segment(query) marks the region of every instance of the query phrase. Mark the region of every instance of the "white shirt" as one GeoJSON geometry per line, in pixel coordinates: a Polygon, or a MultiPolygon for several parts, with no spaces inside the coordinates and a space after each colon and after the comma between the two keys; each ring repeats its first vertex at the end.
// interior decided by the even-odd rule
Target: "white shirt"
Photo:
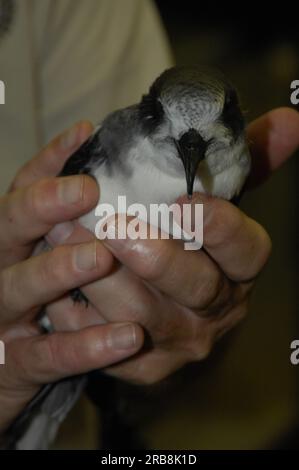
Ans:
{"type": "Polygon", "coordinates": [[[18,168],[55,135],[78,120],[88,119],[95,123],[99,122],[107,113],[138,101],[155,77],[171,64],[169,48],[159,17],[152,3],[146,0],[15,0],[15,13],[9,31],[0,38],[0,80],[4,81],[6,104],[0,106],[0,156],[1,160],[0,181],[1,194],[7,188],[18,168]]]}

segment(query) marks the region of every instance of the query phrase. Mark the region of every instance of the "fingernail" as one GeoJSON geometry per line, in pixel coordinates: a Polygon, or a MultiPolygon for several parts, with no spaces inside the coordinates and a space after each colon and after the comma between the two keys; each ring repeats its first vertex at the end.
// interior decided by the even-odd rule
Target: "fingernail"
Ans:
{"type": "Polygon", "coordinates": [[[68,177],[62,178],[59,184],[58,193],[60,201],[64,204],[74,204],[79,202],[82,198],[83,193],[84,177],[80,176],[81,177],[68,177]]]}
{"type": "Polygon", "coordinates": [[[45,238],[51,245],[55,245],[60,244],[67,240],[73,232],[74,230],[74,225],[73,223],[68,221],[69,222],[65,222],[57,224],[49,231],[45,238]]]}
{"type": "Polygon", "coordinates": [[[78,125],[74,125],[69,129],[62,135],[60,144],[62,149],[66,150],[73,147],[76,143],[78,138],[79,128],[78,130],[78,125]]]}
{"type": "Polygon", "coordinates": [[[88,243],[82,244],[77,247],[75,251],[75,264],[77,268],[81,271],[88,271],[92,270],[96,267],[97,263],[96,242],[91,242],[93,243],[88,243]]]}
{"type": "Polygon", "coordinates": [[[135,327],[131,324],[123,324],[121,325],[116,325],[111,329],[110,334],[108,340],[109,345],[114,349],[120,350],[133,349],[136,345],[136,332],[135,327]]]}

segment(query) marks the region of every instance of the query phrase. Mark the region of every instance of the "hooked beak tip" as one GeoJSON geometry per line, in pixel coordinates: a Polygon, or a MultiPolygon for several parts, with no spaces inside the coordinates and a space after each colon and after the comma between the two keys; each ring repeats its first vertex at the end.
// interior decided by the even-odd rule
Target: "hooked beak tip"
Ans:
{"type": "Polygon", "coordinates": [[[198,168],[202,160],[204,160],[205,156],[206,149],[208,144],[195,129],[191,129],[183,135],[178,141],[175,141],[176,146],[178,151],[178,155],[182,162],[185,170],[186,181],[187,185],[187,190],[188,200],[192,199],[194,182],[198,168]]]}

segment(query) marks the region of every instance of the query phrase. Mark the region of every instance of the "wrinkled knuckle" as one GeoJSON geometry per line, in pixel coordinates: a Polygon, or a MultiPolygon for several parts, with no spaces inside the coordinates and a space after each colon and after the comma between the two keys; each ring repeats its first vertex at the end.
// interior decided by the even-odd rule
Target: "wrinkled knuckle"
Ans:
{"type": "Polygon", "coordinates": [[[13,364],[14,369],[14,373],[17,374],[17,378],[22,382],[26,382],[30,381],[32,371],[30,370],[28,366],[27,361],[24,360],[24,352],[19,349],[13,342],[8,348],[6,352],[8,357],[8,361],[12,364],[13,364]]]}
{"type": "Polygon", "coordinates": [[[23,350],[21,355],[17,350],[14,354],[14,360],[19,378],[23,381],[29,383],[43,383],[43,377],[46,382],[46,377],[49,372],[55,369],[56,353],[55,355],[54,347],[51,335],[46,335],[42,338],[38,336],[30,345],[30,354],[25,354],[23,350]]]}
{"type": "Polygon", "coordinates": [[[191,299],[191,303],[190,307],[195,308],[203,308],[207,307],[214,302],[223,287],[223,276],[219,271],[215,269],[210,271],[206,276],[204,281],[200,283],[199,286],[197,282],[197,288],[194,293],[191,299]]]}
{"type": "Polygon", "coordinates": [[[41,350],[36,352],[41,354],[43,359],[42,364],[42,369],[46,369],[39,372],[52,371],[57,371],[61,369],[61,365],[59,360],[60,356],[60,352],[55,339],[55,336],[50,334],[46,336],[44,340],[39,342],[38,350],[39,349],[41,350]]]}

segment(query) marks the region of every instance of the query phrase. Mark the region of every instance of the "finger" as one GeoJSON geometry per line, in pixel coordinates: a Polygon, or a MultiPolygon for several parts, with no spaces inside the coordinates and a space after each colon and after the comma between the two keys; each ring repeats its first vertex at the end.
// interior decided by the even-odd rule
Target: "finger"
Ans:
{"type": "MultiPolygon", "coordinates": [[[[162,301],[152,294],[140,279],[122,265],[118,265],[104,278],[100,279],[81,287],[82,291],[93,305],[96,307],[97,317],[97,322],[110,321],[137,321],[145,327],[153,331],[158,324],[160,332],[163,319],[160,314],[158,318],[155,314],[158,309],[158,304],[162,301]]],[[[67,244],[78,243],[78,241],[90,241],[96,237],[91,232],[84,228],[76,221],[70,229],[66,224],[59,224],[47,235],[47,239],[52,246],[62,243],[67,244]]],[[[70,319],[70,323],[78,325],[82,322],[92,320],[91,316],[88,320],[84,315],[79,319],[79,311],[70,319]]],[[[58,314],[54,316],[61,326],[61,320],[56,318],[58,314]]],[[[59,305],[59,310],[63,308],[59,305]]],[[[103,246],[103,249],[109,249],[103,246]]]]}
{"type": "MultiPolygon", "coordinates": [[[[192,202],[193,207],[196,203],[204,203],[204,218],[203,223],[204,245],[205,250],[227,276],[234,281],[245,281],[254,278],[259,272],[268,258],[271,248],[271,243],[268,235],[260,225],[245,215],[237,208],[228,202],[217,198],[212,198],[202,195],[197,195],[192,202]]],[[[115,229],[115,235],[104,241],[105,245],[109,247],[114,255],[140,276],[152,282],[156,285],[165,279],[175,279],[174,284],[179,289],[186,284],[177,283],[177,271],[182,271],[184,277],[188,277],[188,283],[197,278],[194,271],[199,264],[210,284],[210,290],[205,284],[205,288],[211,295],[216,294],[224,280],[218,271],[213,271],[213,267],[204,256],[203,252],[193,252],[181,251],[181,254],[176,254],[174,246],[177,242],[170,240],[133,240],[128,238],[124,240],[118,238],[118,227],[113,220],[110,221],[112,234],[115,229]],[[192,277],[186,273],[192,271],[192,277]],[[177,256],[181,257],[178,264],[177,256]]],[[[123,216],[119,218],[119,223],[123,220],[123,216]]]]}
{"type": "Polygon", "coordinates": [[[213,325],[214,335],[214,341],[218,340],[224,336],[227,332],[231,330],[241,322],[246,316],[248,312],[248,306],[249,302],[247,296],[243,301],[239,303],[234,305],[227,311],[225,315],[221,316],[221,318],[218,317],[215,321],[213,325]]]}
{"type": "MultiPolygon", "coordinates": [[[[99,280],[89,284],[87,290],[83,287],[81,289],[87,297],[89,301],[88,310],[84,303],[78,302],[74,303],[70,297],[58,300],[47,306],[47,312],[55,328],[61,331],[75,330],[96,324],[102,324],[106,322],[105,317],[100,313],[98,305],[102,311],[105,311],[105,303],[108,302],[111,307],[111,316],[109,316],[109,321],[117,321],[118,318],[127,319],[123,311],[121,316],[114,315],[116,302],[115,301],[116,295],[115,288],[117,291],[117,298],[122,297],[125,293],[122,284],[119,285],[105,291],[105,286],[100,285],[99,280]],[[95,309],[92,304],[98,306],[95,309]],[[111,301],[107,298],[111,296],[111,301]]],[[[85,242],[90,242],[95,239],[95,235],[87,229],[80,225],[78,221],[67,222],[56,225],[46,236],[47,242],[53,247],[62,244],[66,245],[85,242]]],[[[106,250],[106,246],[102,245],[101,249],[106,250]]],[[[108,281],[109,286],[112,281],[108,281]]]]}
{"type": "Polygon", "coordinates": [[[256,277],[268,259],[271,249],[271,241],[267,233],[262,226],[252,219],[248,217],[236,207],[227,201],[221,199],[209,197],[205,195],[200,194],[195,196],[192,202],[193,206],[198,203],[204,203],[203,214],[203,233],[204,237],[203,244],[205,250],[228,277],[229,279],[239,282],[248,281],[256,277]]]}
{"type": "MultiPolygon", "coordinates": [[[[134,356],[123,363],[119,363],[105,369],[105,373],[120,380],[128,381],[134,385],[149,386],[157,384],[167,377],[179,370],[188,363],[204,359],[208,354],[196,354],[187,350],[188,341],[186,339],[185,344],[186,350],[184,350],[184,344],[179,345],[179,353],[177,353],[177,346],[175,349],[173,344],[170,349],[157,347],[148,352],[144,352],[140,358],[139,355],[134,356]]],[[[196,349],[200,349],[198,345],[196,349]]]]}
{"type": "Polygon", "coordinates": [[[265,114],[254,121],[248,127],[247,133],[249,139],[252,158],[252,170],[248,182],[248,187],[255,186],[265,180],[270,174],[281,166],[296,150],[299,146],[299,114],[296,110],[289,108],[279,108],[265,114]]]}
{"type": "MultiPolygon", "coordinates": [[[[135,321],[141,324],[150,332],[155,341],[165,340],[165,334],[162,332],[169,330],[169,319],[168,315],[161,315],[161,311],[168,311],[170,299],[159,292],[149,288],[142,280],[123,265],[120,264],[115,266],[108,275],[103,278],[94,281],[82,287],[82,291],[96,308],[97,322],[107,321],[111,322],[124,321],[135,321]]],[[[47,236],[49,242],[53,245],[61,243],[65,244],[76,243],[80,240],[87,241],[94,239],[94,235],[77,222],[72,224],[71,229],[63,224],[56,226],[47,236]]],[[[81,317],[79,311],[82,307],[80,307],[72,319],[69,320],[71,324],[78,325],[85,321],[93,321],[91,317],[87,319],[83,313],[81,317]]],[[[173,325],[179,325],[181,321],[181,315],[174,305],[171,316],[173,325]]],[[[59,310],[63,313],[63,308],[59,306],[59,310]]],[[[175,294],[179,290],[175,287],[175,294]]],[[[169,331],[167,336],[172,337],[169,331]]],[[[60,325],[60,320],[57,319],[60,325]]]]}
{"type": "Polygon", "coordinates": [[[94,233],[84,227],[77,221],[68,221],[56,225],[49,231],[45,237],[50,246],[55,246],[63,244],[69,244],[86,242],[94,240],[96,237],[94,233]]]}
{"type": "Polygon", "coordinates": [[[6,366],[21,384],[42,384],[47,383],[71,376],[84,373],[116,363],[134,354],[143,346],[143,332],[141,327],[132,323],[120,323],[91,327],[73,332],[55,333],[47,335],[39,335],[29,338],[19,339],[11,343],[7,349],[6,366]]]}
{"type": "Polygon", "coordinates": [[[90,243],[58,247],[51,251],[28,259],[13,266],[8,267],[0,272],[0,302],[1,322],[11,322],[28,312],[33,311],[39,307],[61,296],[73,288],[84,284],[106,275],[111,269],[113,262],[113,258],[109,252],[103,248],[101,243],[94,241],[90,243]]]}
{"type": "Polygon", "coordinates": [[[93,130],[93,127],[91,123],[87,121],[82,121],[77,123],[54,139],[32,159],[25,164],[18,172],[10,188],[10,192],[21,187],[27,186],[44,177],[55,176],[61,171],[66,161],[72,153],[76,151],[91,134],[93,130]]]}
{"type": "Polygon", "coordinates": [[[43,179],[26,188],[22,188],[1,198],[0,203],[0,222],[2,229],[0,235],[0,240],[1,246],[7,248],[11,247],[28,245],[45,234],[57,223],[80,216],[92,208],[97,202],[99,195],[98,187],[95,181],[90,177],[86,175],[79,175],[60,178],[43,179]]]}
{"type": "MultiPolygon", "coordinates": [[[[118,235],[119,225],[127,222],[125,216],[119,216],[117,225],[111,218],[108,231],[116,231],[115,236],[105,240],[104,243],[118,259],[138,276],[183,305],[190,307],[204,308],[216,300],[221,290],[225,287],[226,281],[223,275],[214,262],[202,251],[185,251],[182,243],[169,239],[139,239],[135,240],[128,238],[120,239],[118,235]]],[[[147,226],[143,221],[139,221],[141,230],[147,226]]]]}
{"type": "Polygon", "coordinates": [[[55,331],[76,331],[90,326],[103,324],[107,322],[100,314],[98,310],[89,302],[88,306],[83,302],[74,302],[72,298],[68,295],[64,297],[54,301],[47,305],[46,309],[46,313],[50,320],[51,324],[54,328],[55,331]]]}

